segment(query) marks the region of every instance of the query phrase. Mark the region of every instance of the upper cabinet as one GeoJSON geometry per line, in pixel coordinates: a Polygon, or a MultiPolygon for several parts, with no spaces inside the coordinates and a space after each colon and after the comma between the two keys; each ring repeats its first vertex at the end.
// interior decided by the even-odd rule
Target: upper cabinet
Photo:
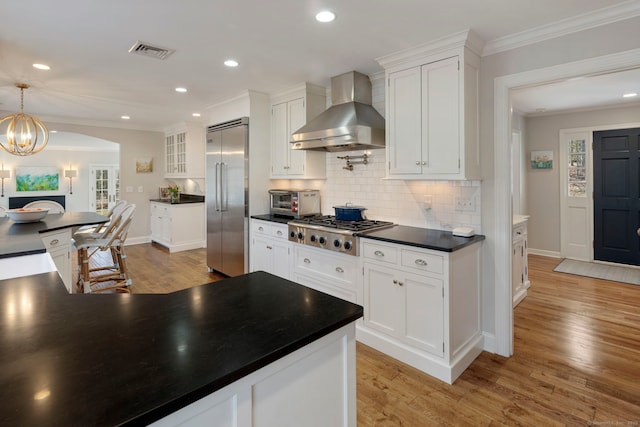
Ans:
{"type": "Polygon", "coordinates": [[[204,158],[205,148],[205,136],[204,127],[198,123],[182,123],[165,130],[165,178],[204,178],[205,174],[205,162],[204,158]]]}
{"type": "Polygon", "coordinates": [[[311,179],[326,178],[326,156],[324,152],[297,150],[291,150],[290,137],[295,131],[326,109],[326,88],[305,83],[284,93],[271,97],[272,110],[271,125],[271,178],[300,179],[311,179]]]}
{"type": "Polygon", "coordinates": [[[478,74],[482,42],[469,30],[450,37],[378,59],[379,63],[384,67],[387,87],[386,99],[387,177],[402,179],[465,180],[481,178],[479,143],[478,74]]]}

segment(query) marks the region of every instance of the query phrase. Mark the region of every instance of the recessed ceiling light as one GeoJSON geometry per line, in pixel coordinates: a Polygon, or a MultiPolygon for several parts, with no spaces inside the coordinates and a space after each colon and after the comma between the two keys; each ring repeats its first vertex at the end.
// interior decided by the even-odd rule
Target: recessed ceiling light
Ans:
{"type": "Polygon", "coordinates": [[[202,115],[199,113],[193,113],[192,116],[195,117],[199,117],[202,115]]]}
{"type": "Polygon", "coordinates": [[[334,13],[330,11],[326,10],[320,12],[315,15],[315,19],[320,22],[326,23],[328,22],[332,22],[335,18],[336,17],[335,13],[334,13]]]}
{"type": "Polygon", "coordinates": [[[224,61],[224,65],[225,65],[228,67],[236,67],[240,64],[235,60],[231,59],[227,59],[229,60],[224,61]]]}
{"type": "Polygon", "coordinates": [[[49,133],[56,133],[59,131],[55,130],[50,130],[49,133]]]}
{"type": "Polygon", "coordinates": [[[50,70],[50,66],[49,66],[45,64],[40,64],[37,63],[33,64],[33,67],[37,69],[44,70],[50,70]]]}
{"type": "Polygon", "coordinates": [[[129,120],[130,118],[130,116],[123,115],[122,117],[121,115],[121,119],[125,120],[129,120]]]}
{"type": "Polygon", "coordinates": [[[175,90],[176,92],[185,93],[187,92],[187,89],[183,87],[176,87],[175,90]]]}
{"type": "Polygon", "coordinates": [[[639,94],[635,93],[627,93],[623,95],[624,98],[628,98],[637,96],[639,94]]]}

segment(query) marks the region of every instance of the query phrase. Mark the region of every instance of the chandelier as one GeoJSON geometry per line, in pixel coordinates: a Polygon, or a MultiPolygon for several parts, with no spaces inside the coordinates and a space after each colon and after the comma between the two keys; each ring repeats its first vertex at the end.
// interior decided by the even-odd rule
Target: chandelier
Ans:
{"type": "Polygon", "coordinates": [[[0,140],[0,147],[9,153],[14,155],[21,156],[33,155],[41,151],[46,145],[48,141],[48,131],[44,123],[40,120],[23,112],[24,97],[23,92],[30,86],[24,83],[17,83],[15,86],[19,88],[21,92],[21,96],[20,113],[9,115],[0,120],[0,127],[7,121],[6,137],[6,141],[0,140]]]}

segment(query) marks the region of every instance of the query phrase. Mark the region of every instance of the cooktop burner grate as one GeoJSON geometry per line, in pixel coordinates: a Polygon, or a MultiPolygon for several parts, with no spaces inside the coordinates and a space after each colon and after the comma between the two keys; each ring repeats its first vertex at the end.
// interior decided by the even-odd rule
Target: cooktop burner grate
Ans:
{"type": "Polygon", "coordinates": [[[337,220],[335,216],[327,215],[323,215],[295,220],[290,222],[291,224],[300,225],[320,226],[334,229],[351,231],[356,232],[379,228],[391,226],[394,223],[386,221],[370,220],[367,219],[359,221],[349,221],[337,220]]]}

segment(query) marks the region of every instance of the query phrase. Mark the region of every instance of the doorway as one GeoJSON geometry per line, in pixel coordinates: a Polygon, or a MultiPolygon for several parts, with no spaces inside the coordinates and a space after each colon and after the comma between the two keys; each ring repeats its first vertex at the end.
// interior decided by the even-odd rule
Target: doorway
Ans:
{"type": "Polygon", "coordinates": [[[513,320],[511,279],[512,275],[511,254],[512,249],[511,232],[512,216],[511,183],[510,175],[511,171],[511,90],[531,85],[539,85],[584,75],[613,72],[640,66],[640,48],[628,51],[529,71],[498,77],[494,81],[494,165],[493,188],[494,199],[492,204],[494,232],[493,276],[495,341],[489,345],[498,355],[509,356],[513,353],[513,320]]]}
{"type": "Polygon", "coordinates": [[[640,165],[640,128],[632,128],[593,132],[594,179],[594,260],[634,265],[640,265],[640,165]]]}
{"type": "Polygon", "coordinates": [[[90,165],[90,181],[89,185],[90,191],[90,197],[89,202],[90,206],[90,210],[94,211],[99,214],[105,215],[120,199],[120,186],[119,165],[90,165]]]}

